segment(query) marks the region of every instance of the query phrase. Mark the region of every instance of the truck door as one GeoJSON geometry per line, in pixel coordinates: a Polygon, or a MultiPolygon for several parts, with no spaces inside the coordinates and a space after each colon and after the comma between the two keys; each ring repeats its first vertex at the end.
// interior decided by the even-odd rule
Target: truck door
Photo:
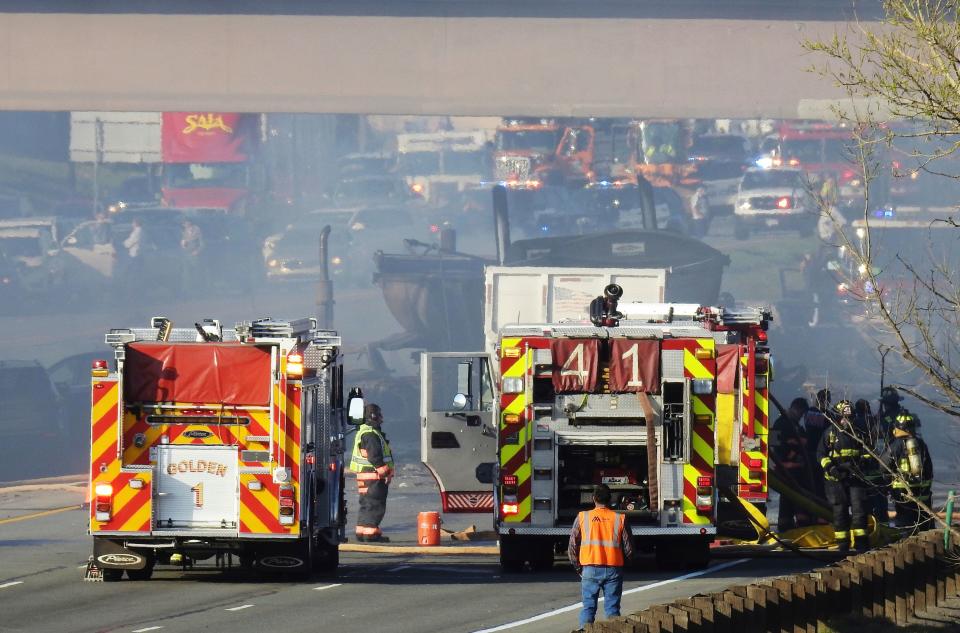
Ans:
{"type": "Polygon", "coordinates": [[[487,513],[493,511],[493,485],[496,456],[496,431],[492,422],[495,396],[489,355],[484,353],[422,353],[421,358],[421,458],[436,480],[440,490],[443,511],[454,513],[487,513]]]}

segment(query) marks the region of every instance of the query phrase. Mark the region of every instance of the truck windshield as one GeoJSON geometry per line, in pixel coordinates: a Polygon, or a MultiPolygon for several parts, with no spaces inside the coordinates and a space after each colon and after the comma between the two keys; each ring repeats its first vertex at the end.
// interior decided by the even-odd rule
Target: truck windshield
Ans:
{"type": "Polygon", "coordinates": [[[793,188],[801,186],[800,173],[795,171],[784,171],[771,170],[767,171],[755,171],[749,172],[744,175],[741,187],[743,189],[786,188],[793,188]]]}
{"type": "Polygon", "coordinates": [[[440,156],[439,152],[404,152],[399,155],[398,163],[400,173],[404,175],[428,175],[440,173],[440,156]]]}
{"type": "Polygon", "coordinates": [[[641,146],[645,160],[648,164],[659,164],[672,163],[677,162],[681,139],[681,129],[679,124],[675,122],[648,122],[643,124],[642,129],[641,146]]]}
{"type": "Polygon", "coordinates": [[[559,141],[558,131],[552,130],[502,130],[497,133],[497,149],[503,151],[520,150],[550,154],[554,152],[559,141]]]}
{"type": "Polygon", "coordinates": [[[783,158],[787,160],[795,159],[801,163],[822,163],[821,150],[822,140],[816,139],[805,139],[803,140],[786,140],[782,142],[781,149],[783,158]]]}
{"type": "Polygon", "coordinates": [[[479,151],[449,151],[444,154],[444,173],[451,175],[466,175],[483,174],[485,170],[484,152],[479,151]]]}
{"type": "Polygon", "coordinates": [[[186,163],[182,164],[168,164],[164,166],[164,187],[171,189],[210,188],[241,188],[246,186],[247,167],[245,163],[186,163]]]}
{"type": "Polygon", "coordinates": [[[40,241],[38,237],[4,237],[0,236],[0,249],[9,257],[38,257],[42,255],[41,246],[40,241]]]}

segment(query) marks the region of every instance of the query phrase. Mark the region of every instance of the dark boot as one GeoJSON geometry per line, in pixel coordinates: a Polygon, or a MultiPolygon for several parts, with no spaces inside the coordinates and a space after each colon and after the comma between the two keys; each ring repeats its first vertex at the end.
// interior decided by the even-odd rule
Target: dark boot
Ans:
{"type": "Polygon", "coordinates": [[[865,552],[870,549],[868,540],[868,536],[857,536],[854,540],[854,549],[859,553],[865,552]]]}
{"type": "Polygon", "coordinates": [[[840,541],[836,541],[836,544],[838,553],[845,555],[849,553],[850,547],[849,540],[844,540],[840,541]]]}

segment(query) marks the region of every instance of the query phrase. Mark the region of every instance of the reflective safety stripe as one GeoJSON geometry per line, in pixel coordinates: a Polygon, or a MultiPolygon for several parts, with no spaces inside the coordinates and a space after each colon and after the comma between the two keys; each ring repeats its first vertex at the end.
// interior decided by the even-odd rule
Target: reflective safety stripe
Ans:
{"type": "Polygon", "coordinates": [[[364,423],[358,428],[355,439],[349,470],[358,473],[366,468],[374,468],[373,464],[369,462],[366,455],[366,451],[360,447],[360,442],[363,436],[368,433],[374,433],[380,441],[383,451],[384,463],[392,468],[394,466],[390,444],[385,439],[378,429],[364,423]]]}
{"type": "Polygon", "coordinates": [[[849,537],[849,532],[845,530],[836,530],[835,529],[834,534],[836,540],[841,540],[845,539],[849,537]]]}
{"type": "Polygon", "coordinates": [[[821,459],[821,467],[825,468],[830,465],[831,461],[832,461],[830,457],[825,457],[821,459]]]}
{"type": "Polygon", "coordinates": [[[852,449],[841,449],[837,451],[830,451],[830,457],[861,457],[861,450],[857,448],[852,449]]]}
{"type": "Polygon", "coordinates": [[[867,534],[867,530],[862,528],[855,528],[851,530],[854,537],[862,536],[866,536],[867,534]]]}
{"type": "Polygon", "coordinates": [[[624,527],[624,519],[621,515],[607,508],[596,508],[592,510],[579,513],[581,542],[579,559],[580,565],[624,566],[624,560],[621,545],[624,527]]]}
{"type": "Polygon", "coordinates": [[[359,480],[378,480],[380,477],[376,470],[371,472],[360,472],[356,473],[356,478],[359,480]]]}
{"type": "Polygon", "coordinates": [[[899,480],[893,482],[891,487],[895,489],[914,490],[920,492],[931,487],[932,485],[932,481],[928,480],[910,483],[899,480]]]}

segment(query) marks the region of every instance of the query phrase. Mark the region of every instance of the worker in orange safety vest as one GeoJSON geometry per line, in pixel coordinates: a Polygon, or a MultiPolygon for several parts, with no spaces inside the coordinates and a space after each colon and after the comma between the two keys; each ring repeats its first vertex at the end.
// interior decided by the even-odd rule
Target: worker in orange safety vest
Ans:
{"type": "Polygon", "coordinates": [[[623,566],[633,555],[632,535],[626,517],[610,508],[612,495],[609,487],[602,484],[595,488],[593,495],[594,509],[580,512],[575,520],[571,530],[568,548],[568,556],[581,578],[581,586],[583,607],[579,619],[581,630],[586,624],[594,622],[600,591],[604,596],[604,610],[607,618],[619,617],[623,580],[623,566]]]}

